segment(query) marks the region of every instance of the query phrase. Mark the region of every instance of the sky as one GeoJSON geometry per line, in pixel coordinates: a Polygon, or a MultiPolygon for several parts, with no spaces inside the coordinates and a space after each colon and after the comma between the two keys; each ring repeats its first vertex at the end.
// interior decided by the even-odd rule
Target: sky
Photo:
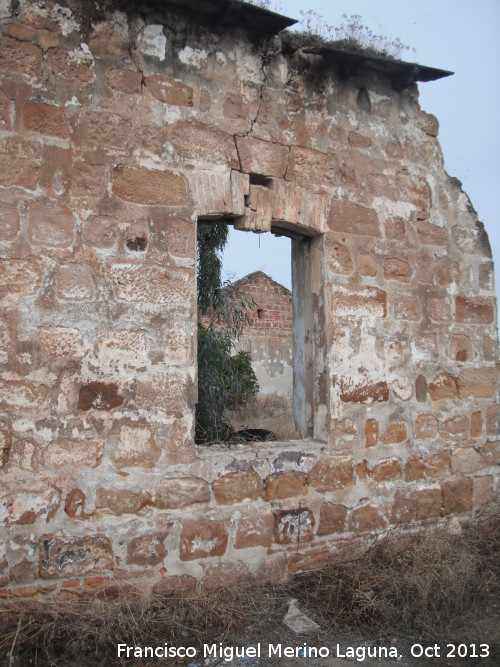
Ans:
{"type": "MultiPolygon", "coordinates": [[[[398,38],[416,50],[402,55],[405,60],[456,72],[453,76],[433,82],[419,83],[421,109],[438,116],[440,124],[439,140],[443,149],[446,171],[461,181],[489,235],[496,267],[496,290],[500,295],[500,86],[498,82],[498,72],[500,65],[500,0],[340,0],[328,2],[321,0],[280,0],[279,12],[300,20],[301,11],[314,10],[324,17],[326,23],[335,27],[343,22],[343,15],[360,14],[363,21],[374,33],[398,38]]],[[[290,288],[289,239],[274,239],[271,234],[257,235],[231,231],[231,238],[224,256],[224,268],[230,278],[238,278],[252,271],[263,270],[290,288]]]]}

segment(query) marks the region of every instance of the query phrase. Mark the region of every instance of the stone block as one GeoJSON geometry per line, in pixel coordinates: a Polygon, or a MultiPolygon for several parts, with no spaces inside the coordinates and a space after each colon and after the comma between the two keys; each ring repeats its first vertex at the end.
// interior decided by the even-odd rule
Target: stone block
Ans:
{"type": "Polygon", "coordinates": [[[60,502],[60,491],[51,485],[33,482],[25,484],[18,484],[13,488],[9,489],[5,487],[0,492],[0,518],[5,526],[34,524],[37,519],[42,518],[48,523],[59,508],[60,502]]]}
{"type": "Polygon", "coordinates": [[[274,518],[274,530],[273,528],[274,540],[279,544],[297,544],[311,541],[314,535],[313,532],[315,522],[312,512],[306,508],[297,508],[299,509],[281,510],[276,510],[273,512],[274,518]]]}
{"type": "Polygon", "coordinates": [[[374,210],[349,201],[332,200],[328,218],[328,225],[330,229],[337,232],[374,237],[380,237],[379,221],[376,213],[374,210]]]}
{"type": "Polygon", "coordinates": [[[28,190],[36,191],[41,175],[41,166],[34,160],[22,158],[17,158],[7,155],[2,155],[0,158],[0,186],[7,187],[19,187],[28,190]]]}
{"type": "Polygon", "coordinates": [[[106,82],[109,88],[115,91],[130,94],[141,94],[143,76],[142,72],[121,68],[111,68],[106,75],[106,82]]]}
{"type": "Polygon", "coordinates": [[[496,402],[487,409],[486,414],[486,432],[488,436],[496,436],[500,434],[500,407],[496,402]]]}
{"type": "Polygon", "coordinates": [[[395,219],[390,219],[385,222],[385,235],[387,239],[394,240],[404,240],[406,236],[406,224],[404,220],[400,218],[393,218],[395,219]]]}
{"type": "Polygon", "coordinates": [[[25,380],[17,380],[5,381],[0,379],[0,409],[4,410],[25,411],[37,411],[39,414],[44,412],[47,406],[47,401],[49,393],[49,389],[44,385],[37,386],[25,380]]]}
{"type": "Polygon", "coordinates": [[[464,335],[453,335],[452,337],[450,349],[450,358],[456,361],[460,362],[464,362],[469,361],[472,357],[472,348],[471,341],[469,337],[464,335]]]}
{"type": "Polygon", "coordinates": [[[193,89],[183,82],[160,75],[155,75],[144,78],[144,89],[159,101],[169,105],[193,107],[193,89]]]}
{"type": "Polygon", "coordinates": [[[466,448],[458,448],[453,451],[451,457],[451,469],[453,474],[467,474],[476,472],[482,468],[482,459],[481,454],[471,447],[466,448]]]}
{"type": "Polygon", "coordinates": [[[128,513],[134,514],[140,512],[143,508],[152,504],[152,498],[150,493],[144,490],[112,489],[99,487],[96,493],[96,509],[100,509],[109,510],[117,515],[128,513]]]}
{"type": "Polygon", "coordinates": [[[369,505],[354,509],[351,514],[348,524],[349,530],[356,533],[371,531],[385,528],[387,524],[385,517],[380,513],[379,508],[369,505]]]}
{"type": "Polygon", "coordinates": [[[391,445],[398,444],[405,442],[407,438],[407,431],[405,423],[395,422],[388,423],[386,428],[380,439],[381,444],[387,445],[391,445]]]}
{"type": "Polygon", "coordinates": [[[435,376],[432,382],[428,386],[428,391],[431,399],[435,401],[447,399],[455,399],[457,396],[457,381],[456,377],[446,372],[442,372],[435,376]]]}
{"type": "Polygon", "coordinates": [[[449,450],[445,449],[431,456],[426,462],[425,475],[427,478],[434,479],[441,479],[449,474],[451,460],[449,450]]]}
{"type": "Polygon", "coordinates": [[[494,319],[494,304],[492,298],[470,298],[460,295],[455,298],[456,317],[457,323],[476,324],[491,324],[494,319]]]}
{"type": "Polygon", "coordinates": [[[462,441],[468,438],[469,432],[469,421],[466,416],[460,415],[447,419],[444,423],[441,432],[443,438],[449,441],[456,442],[462,441]]]}
{"type": "Polygon", "coordinates": [[[490,442],[486,442],[482,449],[482,455],[483,467],[486,468],[493,466],[500,465],[500,442],[496,441],[492,441],[490,442]]]}
{"type": "Polygon", "coordinates": [[[271,231],[271,227],[273,211],[272,204],[272,195],[270,190],[264,186],[254,185],[249,185],[249,195],[246,201],[245,212],[243,216],[235,218],[234,223],[234,228],[240,230],[258,232],[258,233],[271,231]]]}
{"type": "Polygon", "coordinates": [[[419,111],[418,116],[418,125],[423,132],[428,135],[432,137],[437,137],[439,130],[439,122],[436,116],[427,113],[423,111],[419,111]]]}
{"type": "Polygon", "coordinates": [[[29,79],[42,77],[42,50],[34,44],[5,36],[0,39],[0,70],[16,77],[29,79]]]}
{"type": "Polygon", "coordinates": [[[25,104],[23,111],[23,120],[24,128],[29,131],[65,139],[69,139],[69,131],[66,110],[49,104],[34,102],[29,102],[25,104]]]}
{"type": "Polygon", "coordinates": [[[149,303],[158,305],[181,306],[189,308],[194,296],[194,275],[193,270],[173,267],[167,267],[138,260],[123,260],[109,260],[107,264],[107,274],[113,285],[116,300],[131,303],[149,303]]]}
{"type": "Polygon", "coordinates": [[[102,249],[112,248],[116,243],[118,236],[118,221],[110,218],[95,216],[91,216],[85,225],[82,234],[82,240],[84,244],[97,248],[102,249]]]}
{"type": "Polygon", "coordinates": [[[66,209],[38,203],[31,205],[28,221],[28,239],[31,244],[41,246],[52,248],[68,248],[74,243],[74,235],[76,223],[75,219],[70,211],[66,209]]]}
{"type": "Polygon", "coordinates": [[[420,321],[422,317],[421,306],[418,297],[400,294],[397,294],[392,300],[394,304],[394,315],[396,319],[406,320],[416,322],[420,321]]]}
{"type": "Polygon", "coordinates": [[[474,227],[471,226],[463,227],[456,225],[451,229],[451,233],[453,241],[458,249],[463,253],[475,255],[481,255],[491,257],[491,250],[487,234],[483,228],[479,226],[480,224],[474,227]]]}
{"type": "Polygon", "coordinates": [[[481,411],[476,411],[471,414],[470,425],[470,438],[475,439],[481,437],[483,430],[483,424],[481,411]]]}
{"type": "Polygon", "coordinates": [[[31,260],[1,260],[0,262],[0,298],[8,295],[12,295],[16,294],[21,295],[32,294],[37,291],[42,282],[43,272],[42,266],[38,262],[31,260]]]}
{"type": "Polygon", "coordinates": [[[161,447],[156,441],[151,429],[147,426],[123,425],[120,430],[118,443],[112,454],[112,458],[117,466],[120,468],[132,466],[137,466],[145,468],[150,468],[155,466],[161,454],[161,447]]]}
{"type": "Polygon", "coordinates": [[[78,329],[73,329],[64,327],[44,326],[37,329],[39,344],[44,357],[50,359],[51,363],[58,360],[65,362],[70,359],[81,359],[84,353],[84,346],[78,329]]]}
{"type": "Polygon", "coordinates": [[[378,270],[378,265],[377,258],[369,254],[360,254],[358,257],[358,264],[361,275],[365,276],[376,277],[378,270]]]}
{"type": "Polygon", "coordinates": [[[365,441],[366,447],[372,447],[378,445],[379,431],[379,425],[377,420],[373,419],[368,419],[365,424],[365,441]]]}
{"type": "Polygon", "coordinates": [[[178,595],[187,592],[193,593],[197,587],[197,582],[195,578],[189,575],[173,575],[162,579],[155,583],[152,589],[152,594],[155,596],[161,596],[178,595]]]}
{"type": "Polygon", "coordinates": [[[417,501],[417,518],[423,520],[441,516],[443,500],[443,496],[441,488],[427,488],[425,489],[418,489],[416,493],[417,501]]]}
{"type": "Polygon", "coordinates": [[[345,522],[347,514],[347,509],[343,505],[335,504],[327,502],[323,502],[320,508],[319,524],[317,532],[317,536],[321,536],[344,532],[345,528],[345,522]]]}
{"type": "Polygon", "coordinates": [[[152,206],[182,206],[186,204],[186,189],[183,176],[175,173],[163,171],[155,171],[143,168],[139,169],[122,166],[117,166],[114,171],[113,184],[113,193],[122,200],[133,203],[152,206]]]}
{"type": "Polygon", "coordinates": [[[349,403],[363,403],[370,404],[376,402],[384,402],[389,400],[389,393],[386,381],[371,383],[368,381],[356,380],[349,378],[340,378],[339,384],[340,386],[340,397],[342,402],[349,403]]]}
{"type": "Polygon", "coordinates": [[[270,547],[273,541],[273,533],[274,521],[272,512],[265,508],[261,508],[258,512],[245,513],[238,519],[235,534],[234,547],[237,549],[259,547],[270,547]]]}
{"type": "Polygon", "coordinates": [[[292,224],[305,230],[323,233],[326,227],[326,215],[328,203],[328,198],[326,194],[312,192],[295,183],[278,179],[272,179],[269,186],[272,194],[272,214],[273,222],[292,224]]]}
{"type": "Polygon", "coordinates": [[[354,464],[352,458],[340,455],[327,457],[321,460],[308,472],[308,484],[320,493],[323,493],[345,488],[354,484],[354,464]]]}
{"type": "Polygon", "coordinates": [[[215,556],[223,556],[226,551],[228,539],[228,533],[222,522],[202,517],[185,520],[182,525],[179,550],[181,561],[188,561],[215,556]]]}
{"type": "Polygon", "coordinates": [[[449,324],[452,318],[451,311],[451,304],[449,298],[432,297],[427,298],[427,308],[429,316],[433,321],[442,324],[449,324]]]}
{"type": "Polygon", "coordinates": [[[417,510],[417,498],[414,491],[406,491],[398,490],[395,494],[390,516],[388,521],[392,524],[409,522],[415,518],[417,510]]]}
{"type": "Polygon", "coordinates": [[[249,467],[245,473],[233,472],[224,475],[212,483],[212,487],[216,502],[221,505],[226,505],[243,502],[247,500],[256,500],[262,495],[264,486],[262,480],[252,467],[249,467]]]}
{"type": "Polygon", "coordinates": [[[161,509],[177,509],[196,504],[210,502],[211,498],[210,491],[208,483],[204,480],[193,476],[189,477],[184,477],[163,479],[156,487],[156,506],[161,509]]]}
{"type": "Polygon", "coordinates": [[[409,456],[404,466],[404,478],[405,482],[409,482],[424,478],[425,474],[426,465],[424,461],[420,456],[414,454],[409,456]]]}
{"type": "Polygon", "coordinates": [[[459,398],[463,399],[471,396],[475,398],[490,398],[495,396],[498,390],[498,374],[496,368],[492,367],[483,367],[481,368],[461,368],[459,372],[458,383],[458,394],[459,398]]]}
{"type": "Polygon", "coordinates": [[[386,280],[393,280],[401,282],[409,283],[411,279],[413,271],[410,265],[406,262],[397,258],[392,257],[384,259],[384,276],[386,280]]]}
{"type": "Polygon", "coordinates": [[[221,173],[214,171],[196,170],[188,173],[187,177],[198,218],[205,219],[217,219],[221,217],[236,216],[241,216],[245,214],[245,197],[250,193],[249,176],[232,170],[227,170],[221,173]]]}
{"type": "Polygon", "coordinates": [[[370,472],[370,476],[374,481],[379,482],[393,481],[397,479],[401,478],[401,467],[399,461],[396,459],[388,459],[374,465],[370,472]]]}
{"type": "Polygon", "coordinates": [[[418,238],[421,244],[428,245],[446,246],[448,242],[448,231],[447,227],[442,227],[431,224],[425,221],[417,221],[416,226],[418,238]]]}
{"type": "Polygon", "coordinates": [[[79,488],[75,487],[67,495],[65,501],[65,512],[70,518],[80,520],[85,520],[89,518],[89,516],[85,511],[86,494],[79,488]]]}
{"type": "Polygon", "coordinates": [[[103,534],[99,534],[77,537],[49,534],[41,536],[38,542],[39,546],[39,573],[42,578],[47,579],[67,578],[84,576],[90,574],[105,572],[113,569],[114,563],[112,545],[110,539],[103,534]]]}
{"type": "Polygon", "coordinates": [[[251,175],[257,175],[266,177],[283,178],[286,173],[289,148],[278,144],[248,137],[237,137],[235,139],[238,153],[241,165],[242,171],[251,175]]]}
{"type": "Polygon", "coordinates": [[[97,467],[101,461],[104,449],[104,443],[100,441],[94,441],[80,440],[65,438],[60,438],[50,442],[48,446],[42,454],[42,463],[45,467],[56,468],[64,466],[69,466],[76,468],[84,465],[92,467],[97,467]]]}
{"type": "Polygon", "coordinates": [[[120,389],[117,383],[113,382],[108,382],[94,381],[80,387],[79,394],[78,409],[84,411],[92,409],[107,411],[111,410],[123,404],[124,398],[120,393],[120,389]]]}
{"type": "Polygon", "coordinates": [[[443,511],[445,515],[472,510],[473,490],[473,481],[469,478],[460,478],[447,481],[442,484],[443,498],[443,511]]]}
{"type": "Polygon", "coordinates": [[[94,75],[92,69],[93,59],[90,53],[88,54],[82,51],[78,51],[78,55],[61,48],[51,48],[47,50],[47,55],[51,70],[56,80],[63,80],[73,84],[84,85],[94,81],[94,75]]]}
{"type": "Polygon", "coordinates": [[[326,246],[327,249],[328,265],[329,270],[336,274],[348,275],[353,272],[354,268],[350,253],[347,247],[343,244],[329,241],[327,241],[326,246]]]}
{"type": "Polygon", "coordinates": [[[288,168],[286,174],[286,180],[295,182],[298,184],[315,192],[321,191],[325,187],[331,189],[341,184],[341,175],[339,163],[336,156],[301,146],[294,145],[290,149],[288,161],[288,168]]]}
{"type": "Polygon", "coordinates": [[[269,475],[265,481],[265,499],[268,500],[288,498],[304,495],[307,495],[306,473],[292,471],[269,475]]]}
{"type": "Polygon", "coordinates": [[[152,566],[160,564],[168,553],[164,545],[164,541],[166,536],[164,533],[149,533],[146,535],[138,536],[130,541],[127,546],[127,564],[142,566],[152,566]]]}
{"type": "Polygon", "coordinates": [[[473,500],[474,508],[479,508],[487,506],[493,502],[495,497],[493,486],[493,478],[492,475],[473,477],[473,500]]]}
{"type": "Polygon", "coordinates": [[[435,283],[440,286],[458,285],[460,281],[460,270],[459,265],[448,258],[444,257],[437,260],[435,264],[436,268],[435,273],[435,283]]]}
{"type": "Polygon", "coordinates": [[[219,129],[198,123],[181,121],[177,123],[170,129],[168,137],[174,149],[178,155],[190,161],[220,164],[224,164],[232,169],[240,170],[240,165],[233,137],[219,129]]]}
{"type": "Polygon", "coordinates": [[[415,438],[421,440],[432,440],[436,438],[438,434],[438,421],[432,414],[420,414],[415,421],[414,434],[415,438]]]}
{"type": "Polygon", "coordinates": [[[360,318],[374,317],[381,318],[385,318],[387,313],[387,293],[375,287],[352,287],[338,285],[334,285],[330,287],[331,301],[331,313],[333,317],[360,318]]]}
{"type": "Polygon", "coordinates": [[[12,440],[10,432],[5,429],[0,429],[0,469],[4,468],[7,463],[8,463],[12,440]]]}
{"type": "Polygon", "coordinates": [[[14,241],[19,232],[19,215],[16,208],[5,203],[0,202],[0,241],[14,241]]]}
{"type": "Polygon", "coordinates": [[[73,171],[71,183],[71,191],[74,197],[103,197],[107,190],[107,170],[105,165],[95,164],[84,162],[76,162],[73,167],[73,171]]]}
{"type": "Polygon", "coordinates": [[[81,302],[84,301],[94,301],[95,290],[90,267],[84,264],[68,264],[60,267],[56,277],[56,294],[59,299],[64,300],[81,302]]]}

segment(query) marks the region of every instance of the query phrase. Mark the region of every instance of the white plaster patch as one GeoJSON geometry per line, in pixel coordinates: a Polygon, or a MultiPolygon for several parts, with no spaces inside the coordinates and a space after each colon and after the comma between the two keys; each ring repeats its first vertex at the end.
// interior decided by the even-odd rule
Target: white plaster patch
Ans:
{"type": "Polygon", "coordinates": [[[0,19],[3,18],[10,17],[12,13],[11,4],[11,0],[0,0],[0,19]]]}
{"type": "Polygon", "coordinates": [[[81,43],[80,46],[68,52],[69,60],[78,64],[87,64],[91,66],[94,64],[94,57],[90,51],[89,46],[85,43],[81,43]]]}
{"type": "MultiPolygon", "coordinates": [[[[80,25],[68,7],[63,7],[57,3],[51,8],[47,8],[38,4],[33,4],[31,0],[21,0],[20,7],[21,11],[33,16],[44,17],[58,24],[63,36],[67,36],[75,31],[79,31],[80,25]]],[[[10,4],[10,0],[2,0],[0,6],[0,18],[11,15],[10,4]],[[4,11],[9,13],[3,14],[4,11]]]]}
{"type": "Polygon", "coordinates": [[[392,383],[392,388],[394,395],[402,401],[406,401],[410,399],[412,395],[412,385],[407,378],[397,380],[392,383]]]}
{"type": "Polygon", "coordinates": [[[179,58],[182,63],[192,66],[198,69],[201,69],[201,64],[207,60],[208,53],[203,49],[194,49],[191,47],[186,45],[179,53],[179,58]]]}
{"type": "Polygon", "coordinates": [[[163,32],[163,27],[159,24],[151,24],[146,26],[138,38],[137,45],[142,54],[155,57],[162,61],[165,60],[165,52],[167,40],[163,32]]]}
{"type": "Polygon", "coordinates": [[[216,63],[219,65],[224,65],[228,62],[227,61],[226,57],[223,52],[218,51],[216,54],[216,63]]]}
{"type": "Polygon", "coordinates": [[[409,219],[412,212],[416,210],[416,206],[408,202],[398,201],[394,201],[384,197],[375,197],[373,200],[374,207],[379,208],[385,207],[387,211],[391,216],[400,217],[404,219],[409,219]]]}

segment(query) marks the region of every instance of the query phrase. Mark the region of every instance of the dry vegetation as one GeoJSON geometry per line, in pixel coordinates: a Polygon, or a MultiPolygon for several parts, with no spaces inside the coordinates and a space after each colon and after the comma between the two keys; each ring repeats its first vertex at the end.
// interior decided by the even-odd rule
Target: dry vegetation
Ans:
{"type": "Polygon", "coordinates": [[[242,582],[232,587],[188,594],[146,598],[137,592],[124,594],[114,601],[103,601],[98,598],[48,602],[10,599],[5,602],[1,613],[0,665],[72,665],[155,664],[151,662],[119,661],[115,656],[118,641],[136,645],[199,645],[205,642],[225,642],[232,645],[243,636],[248,642],[266,641],[273,627],[284,637],[281,622],[290,596],[298,599],[302,609],[322,625],[321,640],[324,644],[340,634],[352,633],[367,638],[397,638],[401,641],[443,641],[489,643],[493,653],[490,659],[481,661],[481,665],[500,664],[500,632],[498,600],[500,589],[500,520],[499,516],[465,527],[459,534],[441,530],[417,536],[401,536],[396,533],[374,543],[362,554],[353,552],[346,559],[346,552],[318,568],[298,574],[285,584],[242,582]]]}

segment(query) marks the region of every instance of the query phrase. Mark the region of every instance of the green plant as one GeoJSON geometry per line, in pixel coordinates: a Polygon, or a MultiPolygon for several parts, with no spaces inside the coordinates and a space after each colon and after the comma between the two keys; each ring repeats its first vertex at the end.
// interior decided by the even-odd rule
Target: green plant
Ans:
{"type": "Polygon", "coordinates": [[[196,408],[196,442],[206,444],[234,439],[234,431],[226,415],[227,410],[241,405],[257,394],[259,387],[248,353],[241,352],[232,357],[231,351],[241,332],[243,326],[251,323],[250,313],[255,303],[229,283],[223,283],[221,254],[228,240],[228,226],[221,224],[199,227],[197,259],[198,269],[198,402],[196,408]]]}

